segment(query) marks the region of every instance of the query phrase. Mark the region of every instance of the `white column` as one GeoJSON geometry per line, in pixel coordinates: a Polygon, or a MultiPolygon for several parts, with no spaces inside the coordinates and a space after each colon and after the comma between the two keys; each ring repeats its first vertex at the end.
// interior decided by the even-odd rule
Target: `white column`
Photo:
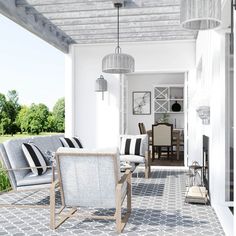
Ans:
{"type": "Polygon", "coordinates": [[[69,49],[69,54],[65,54],[65,136],[69,137],[74,136],[75,132],[75,66],[74,68],[75,58],[74,47],[72,44],[69,49]]]}

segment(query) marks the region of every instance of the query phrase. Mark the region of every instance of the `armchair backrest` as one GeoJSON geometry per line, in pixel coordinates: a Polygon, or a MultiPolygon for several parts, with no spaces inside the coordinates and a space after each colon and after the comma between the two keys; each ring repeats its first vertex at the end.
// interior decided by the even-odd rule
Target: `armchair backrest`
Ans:
{"type": "Polygon", "coordinates": [[[148,151],[148,135],[146,134],[142,134],[144,135],[120,135],[120,154],[123,155],[136,155],[145,156],[145,152],[148,151]]]}
{"type": "Polygon", "coordinates": [[[173,126],[172,124],[166,123],[160,123],[152,125],[152,142],[153,146],[171,146],[172,144],[173,126]]]}
{"type": "Polygon", "coordinates": [[[144,123],[138,123],[140,134],[146,134],[147,133],[146,130],[144,123]]]}
{"type": "Polygon", "coordinates": [[[62,192],[65,205],[75,207],[82,206],[102,208],[111,208],[115,207],[115,194],[116,186],[120,178],[120,173],[119,156],[116,148],[109,151],[99,151],[97,150],[93,151],[84,149],[70,148],[59,148],[56,154],[59,176],[59,180],[62,184],[62,192]]]}

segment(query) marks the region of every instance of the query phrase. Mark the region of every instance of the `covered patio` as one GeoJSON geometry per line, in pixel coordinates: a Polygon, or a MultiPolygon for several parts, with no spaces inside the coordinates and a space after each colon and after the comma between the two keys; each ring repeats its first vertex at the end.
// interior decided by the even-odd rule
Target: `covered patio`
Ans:
{"type": "MultiPolygon", "coordinates": [[[[50,44],[65,53],[65,137],[78,137],[86,149],[102,149],[119,146],[119,137],[124,134],[139,135],[138,123],[143,121],[149,130],[160,121],[160,116],[168,114],[168,122],[181,132],[183,138],[181,158],[182,167],[169,167],[151,166],[151,177],[145,180],[143,167],[137,167],[132,178],[132,213],[123,233],[125,235],[229,235],[233,235],[233,190],[234,183],[232,179],[233,171],[232,156],[234,145],[233,136],[233,86],[234,58],[232,42],[233,26],[232,22],[234,11],[229,0],[221,0],[221,15],[221,25],[217,29],[202,31],[184,29],[180,23],[181,0],[125,0],[119,16],[119,36],[117,36],[117,12],[111,0],[8,0],[0,0],[0,13],[7,17],[50,44]],[[185,203],[186,183],[188,179],[187,172],[193,162],[198,162],[202,167],[207,166],[207,185],[210,195],[210,205],[190,204],[185,203]],[[117,38],[124,53],[131,55],[135,60],[135,73],[122,74],[103,73],[102,62],[104,56],[114,52],[117,38]],[[150,95],[150,110],[146,113],[134,114],[134,94],[147,91],[150,95]],[[169,92],[164,96],[167,106],[160,113],[156,107],[158,100],[161,108],[164,107],[162,97],[156,96],[156,91],[164,87],[169,91],[181,91],[181,95],[176,92],[169,92]],[[102,76],[107,80],[107,88],[103,94],[95,92],[95,81],[102,76]],[[181,104],[179,113],[174,112],[171,107],[177,100],[181,104]],[[206,118],[200,115],[201,109],[207,112],[206,118]]],[[[76,217],[67,221],[59,229],[52,231],[49,227],[49,209],[41,207],[37,208],[6,208],[0,208],[0,235],[115,235],[114,222],[104,220],[96,221],[76,217]]],[[[9,193],[0,194],[0,203],[24,203],[44,205],[49,203],[49,194],[45,191],[9,193]]],[[[84,215],[87,210],[79,209],[84,215]]],[[[95,215],[96,209],[92,209],[95,215]]]]}

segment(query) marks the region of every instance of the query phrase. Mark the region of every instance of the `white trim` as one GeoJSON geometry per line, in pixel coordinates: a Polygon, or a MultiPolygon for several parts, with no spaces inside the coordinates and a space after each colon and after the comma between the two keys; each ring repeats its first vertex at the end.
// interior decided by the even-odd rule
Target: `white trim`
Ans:
{"type": "Polygon", "coordinates": [[[151,74],[161,74],[166,73],[171,74],[180,73],[185,74],[183,73],[188,73],[188,71],[178,70],[161,70],[159,71],[138,71],[131,73],[133,74],[128,74],[129,78],[136,75],[151,74]]]}
{"type": "Polygon", "coordinates": [[[216,204],[212,203],[212,207],[213,207],[217,215],[220,220],[220,222],[226,235],[227,236],[233,236],[234,234],[234,221],[232,213],[229,209],[229,208],[223,205],[216,204]]]}

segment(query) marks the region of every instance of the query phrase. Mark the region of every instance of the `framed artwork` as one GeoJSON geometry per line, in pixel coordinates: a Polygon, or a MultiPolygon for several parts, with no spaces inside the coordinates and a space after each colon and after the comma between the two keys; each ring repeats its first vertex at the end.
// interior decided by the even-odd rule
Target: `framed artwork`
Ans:
{"type": "Polygon", "coordinates": [[[151,113],[151,92],[149,91],[136,91],[134,92],[133,93],[133,115],[150,115],[151,113]]]}

